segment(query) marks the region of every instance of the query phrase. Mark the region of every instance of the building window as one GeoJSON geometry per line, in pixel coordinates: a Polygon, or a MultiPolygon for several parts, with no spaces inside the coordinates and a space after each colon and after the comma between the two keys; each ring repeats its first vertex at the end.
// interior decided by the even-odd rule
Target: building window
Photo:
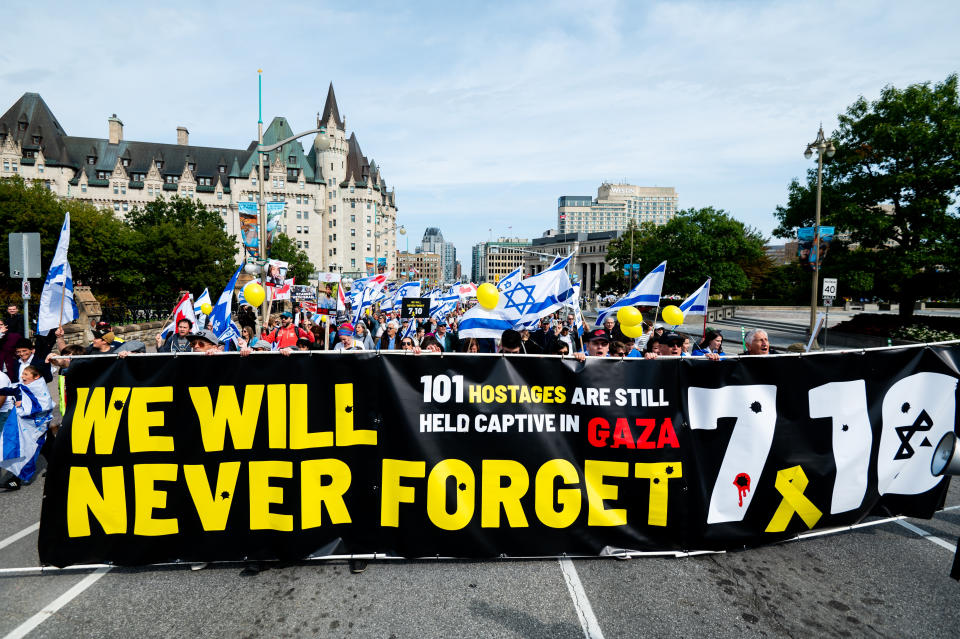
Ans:
{"type": "Polygon", "coordinates": [[[356,259],[351,259],[351,267],[354,268],[356,267],[356,259]]]}
{"type": "Polygon", "coordinates": [[[356,236],[356,230],[357,229],[353,228],[349,231],[351,232],[351,236],[354,237],[356,236]]]}
{"type": "Polygon", "coordinates": [[[44,171],[44,165],[39,163],[38,168],[39,173],[43,173],[44,171]]]}
{"type": "Polygon", "coordinates": [[[355,201],[351,201],[351,208],[355,209],[356,207],[356,203],[355,201]]]}
{"type": "Polygon", "coordinates": [[[188,170],[191,171],[195,171],[196,166],[195,163],[188,163],[188,170]]]}
{"type": "Polygon", "coordinates": [[[371,216],[368,215],[366,218],[367,225],[371,223],[371,216]]]}
{"type": "Polygon", "coordinates": [[[366,246],[366,250],[369,251],[371,251],[371,244],[367,244],[366,246]]]}
{"type": "Polygon", "coordinates": [[[81,191],[82,193],[86,193],[87,191],[87,186],[84,182],[84,184],[81,184],[81,191]]]}
{"type": "Polygon", "coordinates": [[[302,232],[302,228],[301,226],[297,226],[296,228],[296,232],[297,234],[301,234],[302,232]]]}
{"type": "Polygon", "coordinates": [[[128,212],[128,203],[124,202],[122,206],[122,210],[126,212],[127,210],[128,212]]]}
{"type": "Polygon", "coordinates": [[[221,164],[222,165],[218,165],[218,173],[222,174],[225,173],[225,165],[221,164]]]}
{"type": "Polygon", "coordinates": [[[304,240],[303,244],[303,248],[305,249],[309,249],[309,242],[308,240],[304,240]]]}
{"type": "Polygon", "coordinates": [[[336,205],[332,205],[331,208],[331,212],[335,213],[337,208],[337,206],[336,205]]]}
{"type": "Polygon", "coordinates": [[[121,185],[121,194],[126,194],[126,185],[124,184],[125,185],[121,185]]]}
{"type": "Polygon", "coordinates": [[[284,182],[283,178],[281,178],[278,180],[279,184],[279,188],[284,188],[284,182]]]}
{"type": "Polygon", "coordinates": [[[355,188],[354,186],[350,186],[350,193],[354,193],[355,192],[355,188]]]}
{"type": "Polygon", "coordinates": [[[300,249],[302,248],[302,243],[301,241],[297,241],[297,248],[300,249]]]}
{"type": "Polygon", "coordinates": [[[255,177],[251,177],[251,182],[252,186],[256,186],[257,184],[257,178],[255,177]]]}
{"type": "Polygon", "coordinates": [[[40,145],[42,140],[41,136],[33,136],[33,144],[36,145],[40,145]]]}
{"type": "Polygon", "coordinates": [[[119,186],[116,184],[114,184],[113,187],[113,192],[114,194],[118,194],[119,192],[119,186]]]}
{"type": "Polygon", "coordinates": [[[120,211],[120,207],[119,203],[114,203],[114,209],[117,213],[118,212],[120,211]]]}
{"type": "Polygon", "coordinates": [[[122,158],[121,161],[121,165],[124,167],[129,167],[129,164],[130,162],[128,158],[122,158]]]}
{"type": "Polygon", "coordinates": [[[308,210],[304,210],[303,213],[303,217],[304,219],[308,219],[309,215],[309,211],[308,210]]]}
{"type": "Polygon", "coordinates": [[[350,220],[353,223],[357,222],[356,221],[356,216],[352,214],[351,213],[350,220]]]}
{"type": "Polygon", "coordinates": [[[351,251],[355,251],[356,249],[356,243],[352,242],[351,243],[351,251]]]}
{"type": "Polygon", "coordinates": [[[164,163],[161,159],[161,161],[157,161],[156,164],[158,170],[162,170],[164,165],[164,163]]]}
{"type": "Polygon", "coordinates": [[[297,219],[301,219],[302,217],[302,215],[300,211],[297,211],[296,214],[297,219]]]}
{"type": "Polygon", "coordinates": [[[301,180],[299,185],[300,189],[304,189],[305,187],[305,182],[301,180]]]}
{"type": "Polygon", "coordinates": [[[372,208],[371,207],[371,203],[367,202],[366,207],[368,209],[372,208]]]}
{"type": "Polygon", "coordinates": [[[289,157],[288,155],[288,163],[291,164],[295,163],[296,162],[296,158],[294,155],[290,155],[289,157]]]}
{"type": "Polygon", "coordinates": [[[371,231],[368,229],[367,228],[366,235],[368,238],[371,237],[371,231]]]}
{"type": "Polygon", "coordinates": [[[89,155],[91,156],[87,156],[87,164],[90,165],[94,165],[96,162],[96,156],[95,156],[89,155]]]}
{"type": "Polygon", "coordinates": [[[248,201],[252,202],[254,199],[254,198],[253,194],[248,194],[248,201]]]}

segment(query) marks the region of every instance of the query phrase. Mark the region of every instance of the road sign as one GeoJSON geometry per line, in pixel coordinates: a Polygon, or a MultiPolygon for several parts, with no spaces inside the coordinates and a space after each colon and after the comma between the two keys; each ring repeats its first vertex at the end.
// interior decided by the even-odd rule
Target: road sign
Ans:
{"type": "Polygon", "coordinates": [[[41,277],[40,262],[40,233],[10,233],[8,237],[10,262],[9,269],[10,276],[17,279],[41,277]]]}
{"type": "Polygon", "coordinates": [[[408,319],[421,319],[427,316],[429,300],[421,298],[403,298],[401,309],[401,318],[408,319]]]}
{"type": "Polygon", "coordinates": [[[837,291],[837,278],[823,278],[822,296],[825,298],[835,298],[837,291]]]}
{"type": "Polygon", "coordinates": [[[29,298],[31,294],[31,288],[30,281],[25,278],[22,282],[22,296],[25,298],[29,298]]]}

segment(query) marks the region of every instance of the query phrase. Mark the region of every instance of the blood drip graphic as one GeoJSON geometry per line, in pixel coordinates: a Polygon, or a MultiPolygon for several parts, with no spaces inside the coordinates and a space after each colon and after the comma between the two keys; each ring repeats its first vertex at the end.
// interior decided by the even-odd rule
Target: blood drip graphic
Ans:
{"type": "Polygon", "coordinates": [[[732,483],[738,488],[739,506],[743,507],[743,499],[750,490],[750,476],[745,473],[738,473],[732,483]]]}

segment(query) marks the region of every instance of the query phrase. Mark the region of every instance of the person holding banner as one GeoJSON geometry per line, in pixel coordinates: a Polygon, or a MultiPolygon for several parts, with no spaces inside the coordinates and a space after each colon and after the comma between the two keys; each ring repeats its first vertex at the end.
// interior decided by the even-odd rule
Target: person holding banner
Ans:
{"type": "Polygon", "coordinates": [[[747,348],[745,355],[768,355],[774,352],[770,347],[768,335],[763,329],[753,329],[746,334],[745,340],[747,348]]]}
{"type": "Polygon", "coordinates": [[[314,340],[313,334],[293,325],[293,315],[289,311],[285,311],[280,314],[280,319],[281,325],[275,328],[264,336],[262,339],[267,342],[274,344],[277,349],[292,348],[296,347],[298,339],[303,338],[307,339],[312,343],[314,340]]]}
{"type": "Polygon", "coordinates": [[[722,346],[723,336],[718,330],[707,330],[703,339],[693,350],[692,354],[695,356],[702,356],[711,353],[715,353],[722,358],[725,356],[722,346]]]}
{"type": "Polygon", "coordinates": [[[192,321],[186,318],[181,318],[177,323],[175,332],[167,336],[166,340],[163,339],[162,334],[157,334],[156,338],[157,346],[157,352],[174,353],[191,351],[191,345],[188,336],[192,328],[192,321]]]}

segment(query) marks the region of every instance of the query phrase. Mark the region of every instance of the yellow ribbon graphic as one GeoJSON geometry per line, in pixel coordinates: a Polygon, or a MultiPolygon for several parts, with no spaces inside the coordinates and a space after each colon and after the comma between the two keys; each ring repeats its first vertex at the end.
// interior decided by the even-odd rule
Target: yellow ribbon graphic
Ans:
{"type": "Polygon", "coordinates": [[[813,528],[822,515],[821,511],[803,494],[809,482],[801,466],[798,465],[778,471],[775,483],[776,490],[782,494],[783,499],[767,527],[766,532],[783,532],[796,512],[809,528],[813,528]]]}

